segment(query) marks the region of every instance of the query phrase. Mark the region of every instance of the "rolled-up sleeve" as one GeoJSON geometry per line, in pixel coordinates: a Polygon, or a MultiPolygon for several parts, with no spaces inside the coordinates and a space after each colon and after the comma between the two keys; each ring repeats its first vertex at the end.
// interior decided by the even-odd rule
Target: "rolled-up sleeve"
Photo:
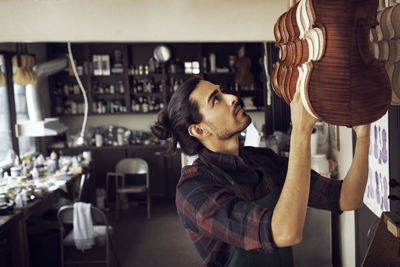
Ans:
{"type": "Polygon", "coordinates": [[[275,251],[277,248],[273,240],[271,225],[273,211],[274,210],[270,209],[265,212],[265,213],[262,218],[260,224],[260,241],[262,245],[262,250],[267,253],[271,253],[275,251]]]}
{"type": "Polygon", "coordinates": [[[329,210],[337,214],[341,214],[342,212],[339,201],[340,199],[340,194],[342,183],[344,181],[331,178],[324,177],[320,175],[316,172],[312,170],[311,173],[311,178],[309,200],[309,206],[315,208],[323,209],[325,210],[329,210]]]}

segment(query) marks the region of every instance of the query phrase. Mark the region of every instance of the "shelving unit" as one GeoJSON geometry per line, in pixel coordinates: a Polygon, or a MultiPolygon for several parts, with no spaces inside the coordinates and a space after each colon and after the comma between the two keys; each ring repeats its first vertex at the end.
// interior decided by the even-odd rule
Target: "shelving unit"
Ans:
{"type": "MultiPolygon", "coordinates": [[[[167,63],[157,63],[153,58],[153,52],[158,43],[80,43],[72,45],[72,51],[77,64],[82,70],[81,80],[88,93],[89,115],[114,114],[138,114],[158,112],[162,107],[166,106],[174,90],[179,84],[193,75],[184,72],[183,62],[198,62],[200,69],[200,75],[205,79],[220,85],[225,89],[232,92],[243,98],[251,98],[255,108],[250,111],[264,111],[264,90],[260,78],[263,69],[259,63],[263,53],[261,43],[246,43],[246,56],[250,57],[252,62],[251,71],[254,77],[254,90],[248,91],[240,90],[235,83],[235,73],[232,68],[227,72],[210,72],[208,56],[213,52],[216,56],[216,64],[218,68],[229,68],[229,57],[236,56],[242,43],[171,43],[165,44],[171,51],[172,57],[167,63]],[[93,55],[109,55],[111,70],[116,59],[114,55],[116,50],[120,51],[121,57],[120,62],[123,70],[121,74],[101,75],[93,75],[93,55]],[[123,92],[119,89],[122,84],[123,92]]],[[[52,112],[53,116],[78,115],[83,113],[83,97],[80,92],[74,95],[74,87],[78,86],[74,76],[69,76],[67,70],[50,77],[51,99],[53,103],[52,112]]],[[[66,44],[52,43],[47,45],[49,59],[68,54],[66,44]]]]}

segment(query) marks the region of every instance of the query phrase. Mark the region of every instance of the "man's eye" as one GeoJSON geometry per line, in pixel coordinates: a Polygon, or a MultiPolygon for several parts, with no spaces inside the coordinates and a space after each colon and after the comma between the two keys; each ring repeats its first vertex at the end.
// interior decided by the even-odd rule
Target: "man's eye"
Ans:
{"type": "Polygon", "coordinates": [[[219,102],[220,100],[219,96],[216,96],[213,101],[213,104],[215,104],[219,102]]]}

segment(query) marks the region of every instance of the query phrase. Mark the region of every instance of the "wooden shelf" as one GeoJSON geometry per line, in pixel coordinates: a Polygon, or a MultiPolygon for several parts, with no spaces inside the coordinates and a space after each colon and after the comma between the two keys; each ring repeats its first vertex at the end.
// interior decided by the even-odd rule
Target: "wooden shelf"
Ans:
{"type": "Polygon", "coordinates": [[[93,98],[98,99],[107,99],[105,100],[112,99],[118,99],[116,100],[124,99],[125,95],[123,94],[120,93],[116,94],[92,94],[93,98]]]}
{"type": "Polygon", "coordinates": [[[137,97],[138,96],[154,96],[163,97],[164,95],[165,94],[161,92],[145,93],[135,93],[131,92],[130,94],[133,96],[137,97]]]}
{"type": "Polygon", "coordinates": [[[67,95],[63,94],[59,94],[54,96],[59,96],[65,98],[75,100],[83,100],[83,95],[81,94],[69,94],[67,95]]]}
{"type": "Polygon", "coordinates": [[[118,74],[104,75],[90,75],[90,78],[107,79],[123,78],[124,76],[123,72],[122,74],[118,74]]]}
{"type": "Polygon", "coordinates": [[[201,75],[201,72],[200,74],[196,74],[182,73],[168,73],[167,76],[172,77],[189,77],[197,75],[201,75]]]}
{"type": "Polygon", "coordinates": [[[237,73],[233,72],[203,72],[204,75],[234,75],[237,73]]]}
{"type": "MultiPolygon", "coordinates": [[[[226,82],[225,86],[230,87],[234,86],[236,72],[231,71],[227,72],[201,72],[198,74],[190,74],[182,72],[173,73],[169,73],[169,66],[174,62],[196,61],[201,64],[203,57],[215,52],[219,60],[218,65],[223,66],[228,64],[228,56],[235,55],[242,44],[240,43],[219,44],[213,43],[172,43],[168,44],[174,58],[165,64],[161,64],[157,72],[145,74],[129,74],[130,66],[145,65],[153,55],[154,48],[156,44],[150,43],[81,43],[76,54],[77,61],[81,63],[91,61],[93,54],[108,54],[112,57],[115,49],[121,50],[122,54],[121,62],[124,72],[119,74],[101,75],[81,75],[80,78],[88,92],[88,96],[89,106],[91,107],[94,101],[103,100],[123,100],[128,110],[132,110],[131,104],[133,98],[141,96],[157,97],[166,107],[172,93],[172,86],[168,86],[170,79],[181,80],[185,80],[196,75],[203,77],[218,84],[226,82]],[[154,80],[157,89],[162,88],[163,92],[147,93],[131,93],[133,80],[154,80]],[[117,89],[121,80],[124,86],[125,94],[95,94],[96,87],[101,84],[108,85],[114,85],[117,89]]],[[[50,77],[49,82],[51,88],[57,88],[59,83],[64,84],[77,83],[75,76],[69,76],[68,71],[63,71],[50,77]]],[[[260,55],[254,51],[257,44],[247,44],[253,48],[248,49],[248,56],[251,57],[253,63],[252,70],[255,78],[256,86],[260,86],[257,74],[260,72],[259,67],[256,63],[260,55]]],[[[49,57],[66,53],[66,46],[52,43],[47,45],[50,52],[49,57]]],[[[83,95],[61,95],[62,97],[60,105],[65,105],[65,101],[69,100],[79,102],[83,101],[83,95]]],[[[90,113],[90,115],[150,114],[155,112],[143,113],[135,112],[127,112],[125,113],[110,113],[100,114],[90,113]]],[[[258,96],[259,91],[252,91],[250,92],[237,93],[240,97],[255,94],[258,96]]],[[[83,114],[56,114],[58,116],[80,116],[83,114]]],[[[55,104],[56,96],[52,89],[51,101],[55,104]]],[[[182,71],[181,65],[177,65],[176,70],[182,71]]],[[[51,110],[55,114],[55,107],[51,110]]]]}
{"type": "Polygon", "coordinates": [[[153,77],[162,78],[163,74],[161,73],[151,73],[147,74],[140,74],[142,75],[137,74],[131,75],[130,73],[129,77],[131,77],[135,79],[151,78],[153,77]]]}
{"type": "Polygon", "coordinates": [[[100,147],[92,146],[86,146],[68,147],[62,148],[49,146],[49,149],[62,150],[80,150],[84,151],[89,150],[103,150],[124,149],[160,149],[161,151],[167,149],[168,147],[167,145],[157,144],[151,144],[147,145],[141,144],[130,144],[132,145],[112,146],[104,146],[100,147]]]}
{"type": "MultiPolygon", "coordinates": [[[[70,75],[66,73],[61,73],[63,74],[58,74],[56,77],[57,80],[71,81],[70,80],[76,81],[76,77],[74,76],[70,76],[70,75]]],[[[83,75],[79,75],[79,77],[81,80],[85,77],[83,75]]]]}
{"type": "MultiPolygon", "coordinates": [[[[150,112],[125,112],[107,113],[96,113],[90,112],[89,111],[88,116],[98,116],[117,115],[139,115],[152,114],[156,114],[160,111],[152,111],[150,112]]],[[[84,114],[83,113],[75,114],[64,114],[56,113],[55,116],[58,117],[71,117],[80,116],[84,116],[84,114]]]]}

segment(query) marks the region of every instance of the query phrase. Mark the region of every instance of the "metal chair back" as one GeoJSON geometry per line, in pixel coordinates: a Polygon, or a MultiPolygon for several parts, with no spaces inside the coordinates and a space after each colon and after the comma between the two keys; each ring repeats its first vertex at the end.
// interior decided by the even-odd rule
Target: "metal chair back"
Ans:
{"type": "Polygon", "coordinates": [[[107,267],[110,265],[109,244],[110,239],[109,226],[107,218],[103,212],[99,209],[97,207],[91,206],[91,213],[92,217],[93,225],[105,225],[105,234],[104,241],[105,239],[106,258],[105,260],[89,261],[65,261],[64,252],[64,228],[65,224],[73,224],[74,205],[67,205],[69,206],[64,206],[59,209],[57,215],[60,227],[61,256],[62,267],[66,264],[87,263],[105,263],[107,267]]]}
{"type": "Polygon", "coordinates": [[[106,178],[106,189],[108,195],[109,185],[109,181],[110,177],[115,177],[116,207],[116,219],[118,219],[119,209],[119,194],[146,193],[147,211],[147,217],[150,219],[151,208],[150,183],[149,167],[147,163],[144,159],[138,158],[126,158],[119,161],[116,166],[115,172],[108,172],[106,178]],[[125,181],[127,175],[134,175],[137,174],[146,174],[146,184],[145,189],[143,185],[139,186],[126,186],[125,181]]]}

